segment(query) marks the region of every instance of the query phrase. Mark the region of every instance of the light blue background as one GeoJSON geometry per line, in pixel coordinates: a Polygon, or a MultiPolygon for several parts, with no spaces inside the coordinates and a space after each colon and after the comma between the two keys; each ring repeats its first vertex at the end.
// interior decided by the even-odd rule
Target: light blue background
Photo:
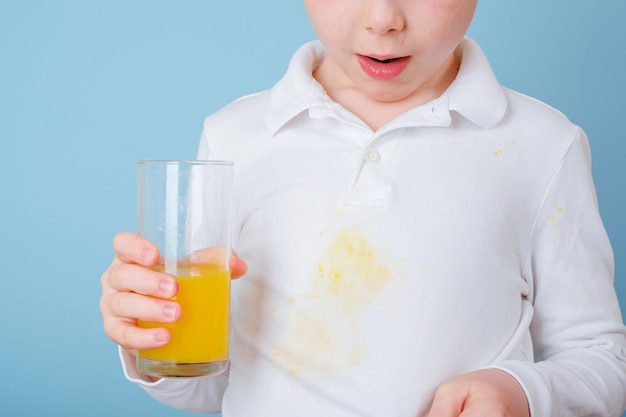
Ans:
{"type": "MultiPolygon", "coordinates": [[[[100,276],[112,258],[111,238],[118,230],[135,230],[136,159],[146,158],[194,158],[203,118],[238,96],[270,87],[282,74],[290,56],[299,44],[314,37],[299,1],[136,0],[84,1],[0,0],[0,261],[0,361],[0,415],[10,417],[33,416],[190,416],[157,403],[122,378],[114,344],[103,333],[99,310],[100,276]]],[[[482,44],[503,84],[538,98],[558,108],[588,131],[594,158],[594,170],[602,213],[614,246],[617,266],[616,283],[622,305],[626,306],[626,252],[625,219],[626,145],[622,125],[625,121],[626,73],[626,2],[622,0],[530,0],[523,2],[481,0],[470,34],[482,44]]]]}

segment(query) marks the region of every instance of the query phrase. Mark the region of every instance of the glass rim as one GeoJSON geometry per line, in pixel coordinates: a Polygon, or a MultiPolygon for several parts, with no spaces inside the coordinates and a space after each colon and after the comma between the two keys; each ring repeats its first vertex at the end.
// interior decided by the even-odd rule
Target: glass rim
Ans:
{"type": "Polygon", "coordinates": [[[183,165],[181,164],[190,165],[220,165],[229,166],[234,165],[234,161],[224,160],[203,160],[181,159],[180,160],[174,159],[142,159],[137,161],[137,165],[154,164],[160,164],[183,165]]]}

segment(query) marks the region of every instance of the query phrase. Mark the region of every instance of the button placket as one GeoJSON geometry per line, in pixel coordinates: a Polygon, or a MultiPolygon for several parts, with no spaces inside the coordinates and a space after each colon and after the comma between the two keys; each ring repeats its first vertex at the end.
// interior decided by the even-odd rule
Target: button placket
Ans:
{"type": "Polygon", "coordinates": [[[372,206],[384,203],[390,192],[392,187],[392,177],[394,156],[399,145],[399,139],[402,135],[404,130],[386,134],[385,140],[381,141],[381,135],[377,135],[371,138],[368,144],[363,148],[359,149],[353,149],[355,158],[353,161],[357,168],[354,173],[353,181],[347,195],[346,203],[348,204],[372,206]]]}

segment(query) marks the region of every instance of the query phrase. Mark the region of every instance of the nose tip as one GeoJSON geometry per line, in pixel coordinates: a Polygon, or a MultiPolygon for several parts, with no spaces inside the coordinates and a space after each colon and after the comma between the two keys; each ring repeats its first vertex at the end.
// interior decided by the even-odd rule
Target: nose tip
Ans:
{"type": "Polygon", "coordinates": [[[369,10],[366,26],[368,31],[378,34],[385,34],[398,32],[404,29],[405,22],[403,14],[401,10],[390,2],[386,1],[381,1],[379,2],[373,2],[376,4],[369,10]]]}

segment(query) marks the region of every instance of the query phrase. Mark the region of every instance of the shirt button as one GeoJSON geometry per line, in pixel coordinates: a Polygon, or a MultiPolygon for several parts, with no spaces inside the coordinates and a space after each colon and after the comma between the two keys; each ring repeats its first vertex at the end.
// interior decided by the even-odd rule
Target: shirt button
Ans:
{"type": "Polygon", "coordinates": [[[364,158],[366,162],[371,163],[379,163],[381,160],[381,156],[377,149],[371,148],[369,148],[366,152],[364,158]]]}

